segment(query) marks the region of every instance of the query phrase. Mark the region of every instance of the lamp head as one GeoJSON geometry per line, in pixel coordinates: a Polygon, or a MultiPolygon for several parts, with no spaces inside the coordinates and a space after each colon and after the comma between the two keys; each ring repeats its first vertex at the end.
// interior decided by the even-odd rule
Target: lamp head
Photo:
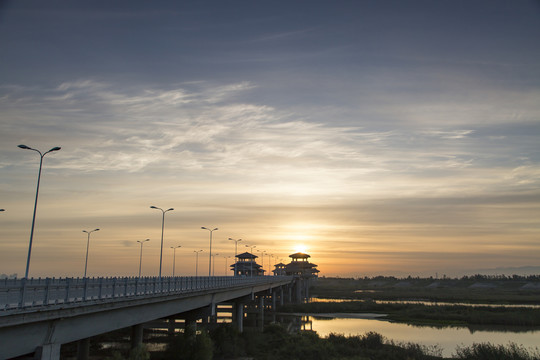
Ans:
{"type": "Polygon", "coordinates": [[[25,145],[21,145],[23,144],[17,146],[20,148],[23,149],[31,149],[31,148],[25,145]]]}
{"type": "Polygon", "coordinates": [[[56,151],[60,150],[62,148],[60,147],[55,147],[51,149],[50,148],[49,152],[56,151]]]}
{"type": "Polygon", "coordinates": [[[170,208],[165,211],[170,211],[174,210],[174,208],[170,208]]]}
{"type": "Polygon", "coordinates": [[[150,208],[155,209],[159,209],[155,206],[150,206],[150,208]]]}

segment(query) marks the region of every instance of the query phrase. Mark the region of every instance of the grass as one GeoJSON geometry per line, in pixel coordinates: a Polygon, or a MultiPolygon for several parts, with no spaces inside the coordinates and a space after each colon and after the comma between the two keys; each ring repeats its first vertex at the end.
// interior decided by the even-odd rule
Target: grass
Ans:
{"type": "Polygon", "coordinates": [[[435,302],[464,302],[476,304],[480,303],[491,304],[540,304],[540,286],[536,289],[527,289],[523,287],[530,283],[540,284],[540,280],[523,278],[495,278],[479,277],[455,279],[413,278],[398,279],[393,277],[378,277],[376,278],[351,279],[321,278],[317,280],[311,291],[312,296],[323,298],[377,300],[419,300],[435,302]]]}
{"type": "Polygon", "coordinates": [[[281,312],[308,313],[372,313],[387,314],[388,319],[401,322],[413,324],[446,325],[489,325],[522,326],[531,327],[540,326],[540,309],[522,308],[507,308],[497,307],[452,305],[436,306],[417,304],[381,304],[370,301],[347,301],[343,302],[316,302],[301,304],[289,304],[280,308],[281,312]]]}
{"type": "MultiPolygon", "coordinates": [[[[352,312],[358,313],[367,312],[386,314],[390,320],[413,324],[474,326],[481,325],[490,325],[533,327],[540,326],[540,309],[523,307],[501,307],[454,305],[433,305],[402,303],[380,303],[375,300],[403,301],[416,300],[436,303],[437,302],[480,304],[540,304],[540,290],[526,290],[522,286],[532,281],[527,278],[492,278],[480,277],[436,280],[431,278],[425,279],[413,278],[399,279],[391,277],[379,277],[360,279],[319,279],[311,289],[311,295],[323,298],[347,299],[351,301],[329,302],[314,302],[306,304],[289,304],[279,310],[285,312],[328,313],[339,312],[343,313],[352,312]]],[[[540,280],[533,278],[536,283],[540,280]]]]}

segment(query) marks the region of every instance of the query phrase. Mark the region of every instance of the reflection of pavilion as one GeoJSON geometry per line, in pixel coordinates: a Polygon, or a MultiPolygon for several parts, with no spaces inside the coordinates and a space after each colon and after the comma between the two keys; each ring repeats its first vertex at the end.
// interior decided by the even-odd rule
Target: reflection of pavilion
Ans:
{"type": "Polygon", "coordinates": [[[261,265],[257,264],[255,260],[258,256],[252,254],[245,251],[244,253],[236,255],[237,261],[235,264],[230,265],[232,271],[235,272],[234,276],[260,276],[264,275],[264,271],[261,267],[261,265]]]}
{"type": "Polygon", "coordinates": [[[314,278],[318,277],[319,270],[317,269],[317,265],[309,262],[310,255],[303,253],[299,252],[288,256],[293,260],[289,264],[285,264],[281,263],[275,265],[275,269],[273,271],[274,275],[288,275],[299,276],[303,278],[314,278]]]}

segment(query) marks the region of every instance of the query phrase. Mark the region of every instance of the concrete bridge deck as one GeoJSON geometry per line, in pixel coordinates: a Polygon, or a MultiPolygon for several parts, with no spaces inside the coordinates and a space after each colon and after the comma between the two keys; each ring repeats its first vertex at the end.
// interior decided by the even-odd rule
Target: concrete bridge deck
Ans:
{"type": "Polygon", "coordinates": [[[61,345],[118,329],[133,326],[139,326],[146,322],[192,311],[207,308],[211,316],[217,303],[232,301],[241,302],[255,294],[294,284],[293,278],[285,276],[265,276],[261,277],[190,277],[144,278],[115,278],[0,280],[0,360],[36,352],[38,359],[59,359],[61,345]]]}

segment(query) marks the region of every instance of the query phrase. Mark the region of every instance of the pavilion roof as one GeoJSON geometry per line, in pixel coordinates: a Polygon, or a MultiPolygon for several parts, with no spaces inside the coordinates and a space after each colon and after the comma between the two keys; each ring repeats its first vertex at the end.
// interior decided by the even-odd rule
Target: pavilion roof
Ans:
{"type": "Polygon", "coordinates": [[[244,252],[244,253],[236,255],[237,258],[246,259],[254,259],[259,257],[255,255],[248,252],[244,252]]]}
{"type": "Polygon", "coordinates": [[[310,255],[304,253],[298,252],[290,255],[288,256],[294,259],[295,258],[301,258],[306,259],[310,257],[310,255]]]}

